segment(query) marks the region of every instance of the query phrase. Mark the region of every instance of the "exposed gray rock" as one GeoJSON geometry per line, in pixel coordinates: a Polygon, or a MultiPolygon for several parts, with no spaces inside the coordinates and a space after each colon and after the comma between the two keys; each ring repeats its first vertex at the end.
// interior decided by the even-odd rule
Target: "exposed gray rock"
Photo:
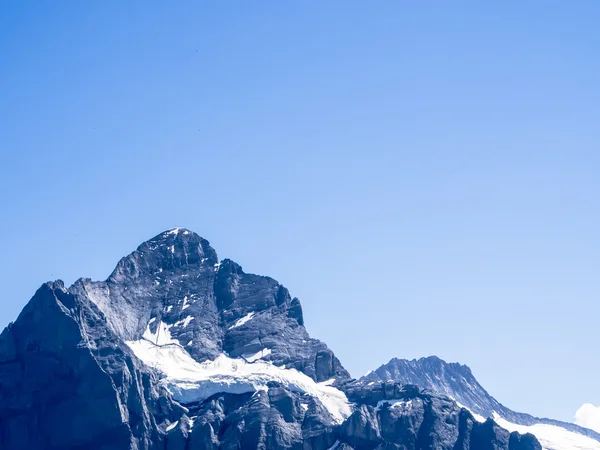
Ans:
{"type": "Polygon", "coordinates": [[[392,382],[371,383],[353,382],[345,386],[348,397],[359,405],[353,414],[341,427],[340,441],[345,443],[356,449],[385,449],[389,448],[412,449],[482,449],[541,450],[541,446],[531,434],[524,437],[517,434],[513,436],[490,420],[484,423],[477,422],[469,411],[460,407],[449,398],[423,391],[412,385],[402,385],[392,382]]]}
{"type": "Polygon", "coordinates": [[[450,396],[473,412],[486,418],[491,417],[496,413],[508,421],[516,424],[530,426],[536,424],[544,424],[557,426],[600,441],[600,433],[572,424],[544,418],[539,418],[526,414],[513,411],[503,405],[488,393],[479,383],[468,366],[455,363],[448,363],[435,356],[410,360],[394,358],[384,365],[362,377],[360,381],[367,382],[396,381],[402,384],[412,384],[431,391],[450,396]]]}

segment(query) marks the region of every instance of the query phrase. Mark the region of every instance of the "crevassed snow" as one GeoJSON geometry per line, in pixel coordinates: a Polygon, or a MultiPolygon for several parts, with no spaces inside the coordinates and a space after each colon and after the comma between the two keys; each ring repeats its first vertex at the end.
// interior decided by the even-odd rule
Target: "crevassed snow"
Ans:
{"type": "Polygon", "coordinates": [[[336,388],[317,383],[305,374],[293,369],[285,369],[260,360],[250,363],[242,359],[233,359],[222,354],[213,361],[198,363],[180,346],[171,342],[167,345],[156,344],[150,339],[145,338],[137,341],[128,341],[127,344],[142,361],[162,372],[165,376],[162,382],[176,400],[184,404],[202,401],[215,394],[224,392],[240,394],[267,389],[267,382],[275,381],[295,392],[305,393],[318,398],[330,413],[336,422],[340,423],[351,414],[351,406],[345,394],[336,388]]]}
{"type": "Polygon", "coordinates": [[[243,317],[239,319],[231,326],[227,329],[232,329],[240,326],[252,319],[255,314],[255,312],[250,312],[243,317]]]}
{"type": "Polygon", "coordinates": [[[264,357],[270,354],[271,354],[271,349],[263,349],[258,352],[254,354],[246,354],[242,355],[242,358],[248,362],[253,362],[263,358],[264,357]]]}
{"type": "Polygon", "coordinates": [[[536,436],[544,450],[600,450],[600,442],[577,433],[569,431],[563,428],[556,426],[544,424],[537,424],[530,426],[519,425],[507,421],[494,412],[493,418],[499,426],[509,431],[516,431],[522,434],[526,433],[530,433],[536,436]]]}

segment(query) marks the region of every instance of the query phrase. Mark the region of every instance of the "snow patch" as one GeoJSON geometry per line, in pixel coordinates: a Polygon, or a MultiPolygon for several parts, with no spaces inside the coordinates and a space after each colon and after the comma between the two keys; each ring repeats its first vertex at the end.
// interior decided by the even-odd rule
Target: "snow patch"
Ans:
{"type": "Polygon", "coordinates": [[[522,434],[530,433],[536,436],[544,450],[600,450],[600,442],[580,434],[572,432],[560,427],[546,424],[537,424],[530,426],[519,425],[507,421],[494,412],[493,418],[496,423],[503,428],[511,432],[516,431],[522,434]]]}
{"type": "Polygon", "coordinates": [[[396,399],[390,399],[386,400],[382,400],[378,401],[376,408],[376,410],[380,410],[384,404],[389,404],[391,409],[400,408],[401,408],[405,410],[410,410],[412,407],[412,400],[396,399]]]}
{"type": "Polygon", "coordinates": [[[164,236],[174,235],[177,236],[178,234],[182,229],[183,228],[177,227],[175,228],[174,228],[165,232],[164,231],[164,236]]]}
{"type": "Polygon", "coordinates": [[[178,425],[178,421],[171,423],[166,429],[167,432],[171,431],[173,429],[178,425]]]}
{"type": "Polygon", "coordinates": [[[253,362],[263,358],[264,357],[271,354],[271,349],[263,349],[258,352],[254,354],[244,354],[243,353],[242,358],[248,362],[253,362]]]}
{"type": "Polygon", "coordinates": [[[174,325],[179,327],[183,327],[183,328],[187,327],[192,320],[194,320],[196,319],[192,316],[187,316],[186,318],[175,323],[174,325]]]}
{"type": "Polygon", "coordinates": [[[459,402],[453,397],[449,396],[457,405],[459,407],[465,409],[471,413],[477,422],[483,423],[487,420],[484,417],[476,413],[469,408],[463,405],[459,402]]]}
{"type": "Polygon", "coordinates": [[[187,309],[190,305],[190,303],[188,301],[188,296],[184,296],[182,308],[182,311],[187,309]]]}
{"type": "Polygon", "coordinates": [[[227,329],[232,329],[241,326],[249,321],[254,317],[255,313],[256,312],[250,312],[243,317],[239,319],[231,326],[227,329]]]}

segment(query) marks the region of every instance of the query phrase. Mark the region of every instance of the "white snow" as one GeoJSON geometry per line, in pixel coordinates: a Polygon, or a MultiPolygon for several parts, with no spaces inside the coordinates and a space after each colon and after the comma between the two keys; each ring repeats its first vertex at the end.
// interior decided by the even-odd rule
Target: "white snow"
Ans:
{"type": "Polygon", "coordinates": [[[173,307],[174,306],[170,305],[166,308],[166,313],[170,313],[172,311],[173,307]]]}
{"type": "Polygon", "coordinates": [[[242,358],[248,362],[253,362],[263,358],[264,357],[270,354],[271,354],[271,349],[263,349],[258,352],[254,354],[244,354],[243,353],[242,358]]]}
{"type": "Polygon", "coordinates": [[[167,432],[172,430],[173,429],[178,425],[178,421],[171,423],[166,429],[167,432]]]}
{"type": "Polygon", "coordinates": [[[240,326],[252,319],[255,314],[255,312],[251,312],[249,313],[243,317],[237,320],[233,325],[228,328],[231,329],[232,329],[240,326]]]}
{"type": "Polygon", "coordinates": [[[481,423],[485,422],[486,418],[476,413],[459,402],[453,397],[449,396],[460,408],[463,408],[469,411],[473,416],[475,420],[481,423]]]}
{"type": "Polygon", "coordinates": [[[166,236],[171,235],[175,235],[175,236],[179,233],[182,228],[181,227],[177,227],[175,228],[174,228],[165,232],[164,235],[166,236]]]}
{"type": "Polygon", "coordinates": [[[136,341],[128,341],[127,344],[142,361],[162,372],[166,376],[161,382],[171,393],[176,400],[184,404],[201,401],[217,393],[225,392],[238,394],[267,389],[267,383],[275,381],[295,392],[308,394],[319,399],[338,424],[351,414],[351,406],[345,394],[332,386],[317,383],[305,374],[293,369],[285,369],[264,361],[258,360],[250,363],[242,359],[234,359],[221,354],[215,360],[198,363],[179,345],[170,338],[168,325],[160,324],[159,330],[154,335],[147,330],[143,339],[136,341]]]}
{"type": "MultiPolygon", "coordinates": [[[[565,429],[561,427],[544,424],[537,424],[529,426],[515,424],[508,421],[501,417],[498,413],[494,412],[492,418],[499,426],[511,432],[516,431],[522,434],[530,433],[536,436],[544,450],[600,450],[600,442],[577,433],[565,429]]],[[[461,404],[451,397],[456,402],[459,407],[469,410],[474,417],[479,422],[485,422],[486,419],[482,416],[475,413],[473,411],[461,404]]]]}
{"type": "Polygon", "coordinates": [[[336,450],[339,446],[341,442],[339,440],[335,440],[337,441],[333,444],[334,445],[330,447],[329,450],[336,450]]]}
{"type": "Polygon", "coordinates": [[[579,434],[557,426],[542,424],[537,424],[530,426],[519,425],[507,421],[494,412],[493,418],[501,427],[511,432],[516,431],[522,434],[527,433],[534,434],[538,439],[544,450],[600,450],[600,442],[579,434]]]}
{"type": "Polygon", "coordinates": [[[390,399],[386,400],[382,400],[378,401],[376,408],[376,410],[380,410],[382,406],[386,403],[390,405],[390,408],[403,408],[404,410],[408,410],[412,408],[412,400],[396,399],[390,399]]]}
{"type": "Polygon", "coordinates": [[[173,245],[169,247],[171,252],[172,253],[174,254],[175,252],[174,245],[173,245]]]}
{"type": "MultiPolygon", "coordinates": [[[[155,345],[160,346],[172,344],[179,345],[178,341],[173,339],[170,333],[170,328],[174,325],[168,325],[161,321],[160,321],[154,334],[150,329],[150,323],[147,327],[143,335],[143,339],[155,345]]],[[[150,321],[151,324],[154,321],[150,321]]]]}
{"type": "MultiPolygon", "coordinates": [[[[188,297],[186,296],[184,296],[182,308],[182,311],[187,309],[190,305],[190,303],[188,301],[188,297]]],[[[178,302],[179,303],[182,301],[178,302]]]]}
{"type": "Polygon", "coordinates": [[[188,316],[184,319],[179,321],[174,324],[176,326],[180,326],[184,328],[188,326],[191,321],[196,319],[192,316],[188,316]]]}

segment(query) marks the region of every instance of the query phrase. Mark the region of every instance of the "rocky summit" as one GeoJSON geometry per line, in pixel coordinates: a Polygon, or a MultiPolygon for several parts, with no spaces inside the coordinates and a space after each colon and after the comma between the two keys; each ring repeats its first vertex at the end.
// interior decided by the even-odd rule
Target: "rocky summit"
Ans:
{"type": "Polygon", "coordinates": [[[220,261],[208,241],[187,229],[174,228],[146,242],[120,261],[106,281],[80,279],[68,288],[60,281],[43,284],[20,314],[0,335],[0,450],[74,450],[163,449],[176,450],[229,449],[365,450],[370,449],[536,450],[543,448],[533,434],[509,430],[492,418],[480,419],[447,392],[418,388],[418,380],[381,376],[354,381],[326,344],[309,336],[305,327],[301,303],[273,278],[245,273],[240,265],[228,259],[220,261]]]}
{"type": "Polygon", "coordinates": [[[432,356],[424,358],[409,360],[395,358],[361,378],[362,383],[396,382],[414,385],[429,392],[433,392],[450,397],[459,405],[468,409],[478,421],[482,422],[491,417],[506,429],[533,433],[545,449],[556,450],[600,450],[600,434],[590,429],[551,419],[534,417],[528,414],[516,412],[506,407],[488,393],[477,380],[468,366],[456,363],[448,363],[437,357],[432,356]]]}

